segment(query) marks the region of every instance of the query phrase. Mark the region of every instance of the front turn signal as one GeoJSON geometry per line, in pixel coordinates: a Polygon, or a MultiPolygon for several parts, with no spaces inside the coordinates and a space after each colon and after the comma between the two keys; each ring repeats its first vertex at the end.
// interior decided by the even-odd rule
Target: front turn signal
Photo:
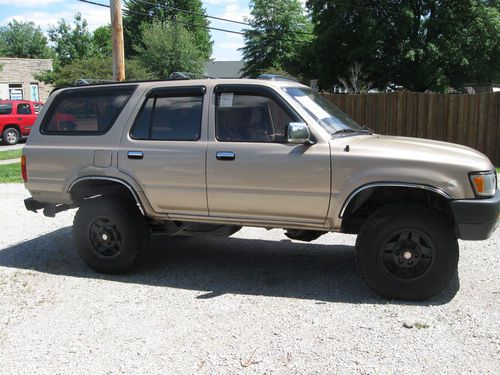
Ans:
{"type": "Polygon", "coordinates": [[[496,189],[496,176],[494,172],[477,172],[469,174],[470,180],[474,189],[475,195],[482,197],[486,197],[495,195],[496,189]]]}

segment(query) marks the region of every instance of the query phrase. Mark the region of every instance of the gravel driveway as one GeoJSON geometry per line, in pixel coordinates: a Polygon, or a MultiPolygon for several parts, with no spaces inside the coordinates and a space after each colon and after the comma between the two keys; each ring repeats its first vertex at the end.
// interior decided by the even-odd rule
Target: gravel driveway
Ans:
{"type": "Polygon", "coordinates": [[[0,185],[2,195],[0,254],[0,373],[94,374],[125,373],[181,374],[198,373],[287,373],[498,373],[500,366],[500,273],[499,265],[500,229],[490,240],[483,242],[460,242],[459,278],[442,295],[424,303],[403,303],[383,300],[372,293],[358,276],[354,261],[354,236],[331,234],[309,244],[288,240],[281,231],[246,228],[228,239],[202,238],[156,239],[144,263],[135,273],[125,276],[105,276],[90,271],[76,255],[71,242],[71,225],[74,212],[65,212],[52,219],[25,211],[21,200],[28,195],[21,184],[0,185]]]}

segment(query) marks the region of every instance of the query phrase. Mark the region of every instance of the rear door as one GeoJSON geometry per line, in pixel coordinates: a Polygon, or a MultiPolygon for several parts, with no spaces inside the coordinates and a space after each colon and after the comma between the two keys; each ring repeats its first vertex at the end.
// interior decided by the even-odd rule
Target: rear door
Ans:
{"type": "Polygon", "coordinates": [[[24,103],[18,103],[16,107],[17,113],[16,120],[20,127],[22,135],[27,135],[30,133],[32,125],[33,125],[36,119],[36,114],[34,113],[34,109],[30,102],[24,103]]]}
{"type": "Polygon", "coordinates": [[[207,130],[204,124],[207,117],[208,105],[205,99],[205,86],[185,86],[157,88],[150,90],[142,102],[141,107],[129,131],[123,134],[118,155],[118,168],[133,177],[141,186],[155,212],[164,214],[208,215],[206,191],[205,159],[206,155],[207,130]]]}

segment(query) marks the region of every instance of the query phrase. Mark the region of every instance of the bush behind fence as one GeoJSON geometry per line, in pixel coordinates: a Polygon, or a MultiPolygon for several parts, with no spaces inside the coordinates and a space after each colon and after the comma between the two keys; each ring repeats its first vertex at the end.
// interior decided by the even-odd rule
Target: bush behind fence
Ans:
{"type": "Polygon", "coordinates": [[[389,93],[365,94],[354,95],[328,94],[323,95],[358,122],[371,128],[377,133],[383,134],[426,138],[462,144],[478,150],[486,155],[496,166],[500,168],[500,92],[466,95],[402,92],[389,93]]]}

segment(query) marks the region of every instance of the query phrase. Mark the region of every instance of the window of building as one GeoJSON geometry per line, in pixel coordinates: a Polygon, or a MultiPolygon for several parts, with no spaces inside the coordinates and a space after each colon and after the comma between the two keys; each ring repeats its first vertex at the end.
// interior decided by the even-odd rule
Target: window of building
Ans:
{"type": "Polygon", "coordinates": [[[31,83],[30,86],[30,100],[35,101],[39,101],[39,90],[38,83],[31,83]]]}
{"type": "Polygon", "coordinates": [[[9,84],[9,99],[12,100],[22,100],[24,99],[23,92],[22,84],[9,84]]]}

